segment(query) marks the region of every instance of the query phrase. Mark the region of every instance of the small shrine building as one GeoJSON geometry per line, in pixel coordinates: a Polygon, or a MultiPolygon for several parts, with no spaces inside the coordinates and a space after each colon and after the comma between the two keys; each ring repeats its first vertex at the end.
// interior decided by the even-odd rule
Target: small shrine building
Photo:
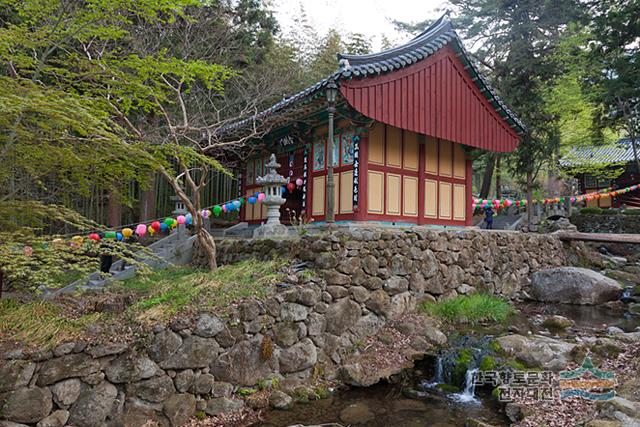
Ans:
{"type": "MultiPolygon", "coordinates": [[[[291,215],[303,213],[315,221],[375,221],[400,224],[427,224],[453,226],[472,225],[472,167],[469,153],[473,148],[507,153],[517,148],[524,126],[479,73],[445,14],[422,33],[404,45],[378,53],[365,55],[338,55],[339,69],[329,77],[280,102],[248,119],[231,124],[223,131],[238,134],[255,125],[268,127],[269,131],[261,137],[262,153],[247,160],[242,173],[241,195],[250,195],[261,189],[255,178],[265,173],[264,165],[272,152],[282,167],[277,171],[294,183],[282,194],[286,201],[281,210],[281,222],[288,223],[291,215]]],[[[253,224],[264,222],[267,210],[259,204],[245,204],[240,213],[240,220],[253,224]]]]}

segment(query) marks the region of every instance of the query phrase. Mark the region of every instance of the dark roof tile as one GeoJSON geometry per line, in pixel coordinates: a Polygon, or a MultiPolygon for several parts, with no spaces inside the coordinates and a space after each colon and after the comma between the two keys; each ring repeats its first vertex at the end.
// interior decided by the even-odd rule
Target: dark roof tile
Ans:
{"type": "Polygon", "coordinates": [[[324,89],[327,84],[331,79],[335,80],[365,77],[372,74],[378,74],[392,71],[403,68],[430,56],[450,42],[455,42],[461,58],[472,76],[475,83],[495,108],[518,133],[522,133],[526,128],[513,112],[505,105],[488,82],[479,72],[478,67],[471,58],[449,20],[446,14],[420,34],[405,44],[382,52],[363,55],[354,55],[342,54],[338,55],[341,65],[339,70],[316,84],[311,86],[292,96],[284,99],[271,107],[249,118],[233,123],[222,128],[220,132],[224,134],[236,131],[253,122],[263,120],[270,115],[282,110],[324,89]],[[348,61],[349,67],[343,67],[344,60],[348,61]]]}

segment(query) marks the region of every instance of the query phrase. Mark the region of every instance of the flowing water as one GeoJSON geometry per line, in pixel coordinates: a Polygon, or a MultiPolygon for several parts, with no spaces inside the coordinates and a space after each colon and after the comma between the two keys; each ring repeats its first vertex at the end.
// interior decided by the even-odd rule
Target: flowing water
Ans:
{"type": "MultiPolygon", "coordinates": [[[[468,418],[478,419],[496,426],[505,426],[509,423],[489,395],[490,391],[485,388],[476,390],[473,379],[482,358],[489,353],[489,344],[495,334],[505,333],[504,326],[497,326],[460,331],[450,336],[449,347],[436,358],[428,358],[414,371],[413,386],[383,383],[366,388],[356,388],[337,392],[327,399],[296,405],[289,411],[270,411],[259,427],[279,427],[299,424],[307,425],[336,423],[343,426],[352,425],[364,425],[373,427],[418,426],[447,427],[462,426],[468,418]],[[462,352],[466,352],[470,361],[464,378],[454,375],[456,364],[462,352]],[[462,391],[446,393],[438,386],[445,383],[459,386],[462,391]]],[[[522,333],[541,333],[541,325],[532,323],[533,318],[558,314],[574,320],[579,330],[602,330],[609,326],[616,326],[626,331],[634,331],[640,324],[640,316],[632,316],[603,307],[529,303],[520,305],[520,312],[507,322],[522,333]]]]}
{"type": "Polygon", "coordinates": [[[479,399],[475,396],[475,387],[474,376],[478,371],[477,367],[473,369],[467,370],[465,377],[465,386],[463,392],[454,394],[453,398],[459,402],[464,403],[480,403],[479,399]]]}
{"type": "Polygon", "coordinates": [[[488,395],[484,394],[469,401],[458,400],[452,395],[444,396],[428,395],[423,399],[409,399],[403,396],[402,386],[381,383],[371,387],[339,392],[327,399],[303,404],[297,404],[291,411],[270,411],[261,427],[280,427],[298,424],[309,425],[328,423],[337,423],[341,425],[360,425],[374,427],[416,427],[420,426],[443,427],[463,426],[468,418],[480,419],[495,426],[508,426],[506,418],[500,414],[488,395]]]}

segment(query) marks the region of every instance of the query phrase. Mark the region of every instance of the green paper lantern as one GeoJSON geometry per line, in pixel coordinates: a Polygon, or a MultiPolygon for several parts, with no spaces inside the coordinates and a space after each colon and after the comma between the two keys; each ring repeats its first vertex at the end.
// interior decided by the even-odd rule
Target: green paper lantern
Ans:
{"type": "Polygon", "coordinates": [[[169,217],[167,217],[164,221],[165,224],[170,227],[174,222],[175,220],[173,218],[169,217]]]}
{"type": "Polygon", "coordinates": [[[114,231],[109,231],[105,232],[105,238],[108,239],[115,239],[116,237],[116,232],[114,231]]]}
{"type": "Polygon", "coordinates": [[[222,210],[221,206],[217,205],[213,207],[213,212],[215,216],[219,216],[221,214],[222,210]]]}

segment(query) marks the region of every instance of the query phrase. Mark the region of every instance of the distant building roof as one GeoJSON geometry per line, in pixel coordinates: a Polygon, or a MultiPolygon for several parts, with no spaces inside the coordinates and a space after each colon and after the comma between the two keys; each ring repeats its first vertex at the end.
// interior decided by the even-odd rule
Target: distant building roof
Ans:
{"type": "MultiPolygon", "coordinates": [[[[574,147],[565,155],[560,159],[560,165],[564,167],[580,166],[586,164],[628,163],[634,160],[634,155],[632,146],[629,138],[618,140],[616,143],[598,146],[584,146],[574,147]]],[[[636,143],[640,142],[636,139],[636,143]]]]}
{"type": "Polygon", "coordinates": [[[271,107],[248,118],[229,124],[221,129],[221,134],[234,133],[257,122],[266,120],[277,113],[285,110],[300,102],[304,102],[314,99],[318,93],[325,89],[328,83],[332,80],[338,83],[342,80],[375,76],[401,69],[428,58],[450,43],[460,52],[460,58],[476,85],[493,108],[508,124],[516,133],[521,134],[526,130],[525,126],[514,113],[507,107],[487,81],[479,72],[478,67],[471,59],[448,17],[445,13],[423,32],[405,44],[382,52],[364,55],[356,55],[338,54],[339,69],[328,77],[289,97],[285,98],[271,107]]]}

